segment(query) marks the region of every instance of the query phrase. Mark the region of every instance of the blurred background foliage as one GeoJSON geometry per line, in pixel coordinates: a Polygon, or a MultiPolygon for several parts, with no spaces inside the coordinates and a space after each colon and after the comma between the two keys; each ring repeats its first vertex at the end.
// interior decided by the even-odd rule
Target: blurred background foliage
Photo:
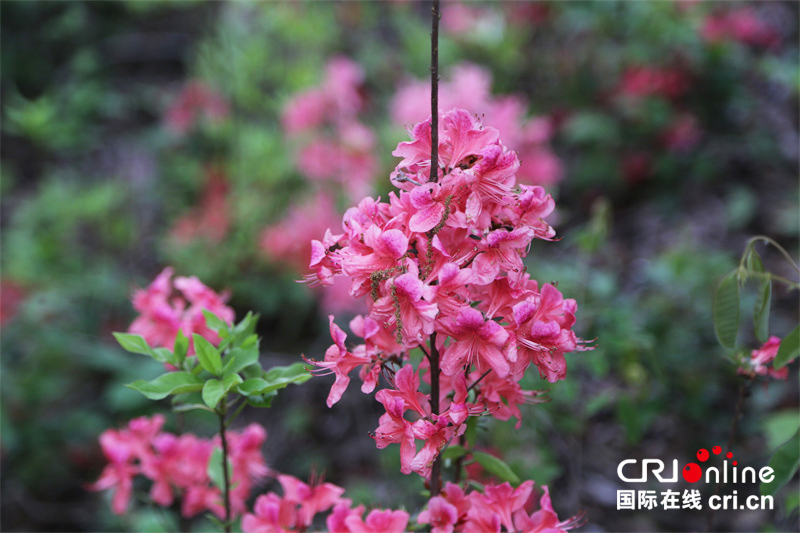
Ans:
{"type": "MultiPolygon", "coordinates": [[[[153,410],[149,402],[121,385],[160,371],[116,347],[110,332],[126,330],[134,315],[128,299],[133,288],[145,286],[166,264],[230,294],[239,318],[249,309],[261,313],[262,356],[279,365],[298,360],[301,353],[319,358],[329,343],[325,306],[307,286],[293,282],[306,273],[260,246],[263,229],[278,223],[317,186],[297,168],[298,140],[288,137],[280,120],[292,96],[323,84],[329,59],[344,55],[362,67],[360,120],[376,135],[374,192],[384,195],[390,190],[391,151],[407,134],[390,112],[398,88],[429,73],[429,7],[413,2],[15,2],[0,2],[2,25],[2,217],[2,406],[2,530],[15,531],[175,530],[178,524],[143,504],[127,517],[115,518],[98,495],[83,491],[104,464],[96,438],[102,430],[153,410]]],[[[616,513],[617,463],[629,457],[691,457],[697,448],[727,441],[738,386],[733,354],[718,346],[711,323],[711,295],[718,279],[734,267],[749,235],[767,234],[798,256],[798,5],[793,2],[445,2],[440,58],[444,80],[463,61],[478,65],[491,77],[492,95],[514,95],[550,125],[550,144],[564,171],[546,187],[557,198],[558,243],[535,243],[527,268],[540,281],[557,280],[564,295],[578,299],[578,333],[597,342],[595,351],[568,356],[569,378],[550,387],[531,375],[528,388],[549,388],[550,403],[528,407],[518,431],[511,422],[481,425],[480,443],[509,462],[522,478],[549,485],[559,514],[588,511],[587,531],[695,530],[705,526],[702,513],[616,513]]],[[[377,425],[378,403],[354,390],[330,411],[323,405],[329,384],[323,379],[289,390],[268,414],[251,413],[241,422],[260,421],[271,432],[264,451],[272,468],[305,478],[315,469],[368,505],[419,507],[421,486],[416,478],[399,476],[396,452],[378,453],[367,433],[377,425]]],[[[796,363],[788,381],[753,387],[736,442],[737,455],[761,466],[797,426],[798,390],[796,363]]],[[[775,512],[717,513],[718,528],[743,531],[797,529],[797,484],[784,489],[775,512]]],[[[796,295],[776,291],[771,334],[784,335],[799,321],[796,295]]],[[[172,429],[212,434],[210,422],[201,415],[172,420],[172,429]]],[[[765,251],[767,269],[791,277],[778,255],[765,251]]],[[[753,333],[740,336],[739,352],[757,348],[753,333]]],[[[286,230],[289,239],[307,239],[301,227],[286,230]]],[[[341,193],[335,201],[341,210],[352,202],[341,193]]],[[[179,526],[203,530],[207,521],[179,526]]]]}

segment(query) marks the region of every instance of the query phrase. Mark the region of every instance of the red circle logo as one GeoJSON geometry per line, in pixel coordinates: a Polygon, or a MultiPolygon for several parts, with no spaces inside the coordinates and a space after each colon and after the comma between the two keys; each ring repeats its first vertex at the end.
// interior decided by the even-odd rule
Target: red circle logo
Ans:
{"type": "Polygon", "coordinates": [[[686,481],[690,483],[694,483],[700,480],[702,476],[702,469],[698,464],[694,463],[689,463],[683,468],[682,473],[683,477],[686,481]]]}
{"type": "Polygon", "coordinates": [[[697,453],[697,459],[702,462],[704,462],[708,460],[710,456],[708,450],[706,449],[699,449],[697,453]]]}

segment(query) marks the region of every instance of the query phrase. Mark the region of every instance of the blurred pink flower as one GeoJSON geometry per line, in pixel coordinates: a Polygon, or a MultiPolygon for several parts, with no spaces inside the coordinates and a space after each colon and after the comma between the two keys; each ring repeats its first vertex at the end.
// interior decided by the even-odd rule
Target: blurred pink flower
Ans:
{"type": "Polygon", "coordinates": [[[696,117],[689,113],[682,113],[675,118],[664,131],[661,135],[661,139],[664,145],[671,151],[681,153],[685,153],[691,150],[700,142],[701,136],[701,131],[696,117]]]}
{"type": "Polygon", "coordinates": [[[228,104],[222,95],[215,91],[202,81],[198,80],[192,80],[187,83],[165,113],[165,120],[167,127],[177,134],[185,134],[194,126],[201,117],[216,122],[220,122],[228,116],[229,110],[228,104]]]}
{"type": "Polygon", "coordinates": [[[715,43],[727,41],[735,41],[754,46],[775,49],[780,46],[781,40],[779,33],[775,28],[758,17],[753,9],[749,7],[743,7],[725,12],[712,14],[706,16],[700,31],[703,38],[710,43],[715,43]]]}
{"type": "MultiPolygon", "coordinates": [[[[130,421],[127,428],[121,430],[109,429],[100,435],[100,444],[109,462],[96,482],[88,486],[89,490],[113,490],[112,509],[116,514],[125,514],[131,497],[134,477],[139,473],[152,481],[150,496],[156,504],[166,507],[171,506],[176,496],[181,498],[181,513],[188,518],[205,511],[211,511],[221,519],[225,515],[220,489],[213,485],[207,474],[209,462],[215,449],[220,447],[218,436],[213,439],[202,439],[191,434],[177,435],[161,431],[164,421],[164,416],[156,415],[151,418],[141,417],[130,421]]],[[[230,442],[231,480],[231,505],[234,515],[242,514],[254,483],[264,478],[269,471],[264,462],[261,447],[266,437],[266,431],[255,423],[240,432],[230,431],[226,434],[230,442]]]]}
{"type": "Polygon", "coordinates": [[[220,171],[212,167],[208,167],[206,173],[206,184],[199,205],[191,209],[188,213],[176,220],[170,232],[171,237],[178,243],[183,245],[198,239],[204,239],[213,244],[221,242],[228,233],[230,225],[230,213],[227,196],[229,185],[224,174],[220,171]]]}
{"type": "Polygon", "coordinates": [[[623,73],[617,91],[623,95],[634,98],[653,96],[659,96],[672,100],[679,98],[689,89],[689,79],[687,73],[677,68],[659,68],[639,65],[628,67],[623,73]]]}
{"type": "Polygon", "coordinates": [[[307,270],[311,256],[311,247],[309,243],[312,239],[324,233],[326,229],[340,224],[341,216],[336,210],[332,198],[327,194],[320,192],[307,199],[304,203],[291,205],[282,219],[262,231],[260,243],[260,248],[273,262],[291,267],[298,271],[303,272],[307,270]]]}
{"type": "Polygon", "coordinates": [[[0,279],[0,328],[15,317],[26,296],[26,292],[21,285],[7,279],[0,279]]]}

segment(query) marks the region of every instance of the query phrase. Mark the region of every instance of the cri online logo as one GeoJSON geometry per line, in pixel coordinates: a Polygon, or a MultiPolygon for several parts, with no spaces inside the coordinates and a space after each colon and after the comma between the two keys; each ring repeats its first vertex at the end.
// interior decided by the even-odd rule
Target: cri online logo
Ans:
{"type": "MultiPolygon", "coordinates": [[[[688,463],[681,472],[683,477],[687,482],[692,483],[699,481],[702,477],[703,471],[701,466],[696,463],[688,463]]],[[[699,450],[696,455],[698,460],[699,461],[704,463],[709,459],[710,455],[707,449],[704,448],[699,450]]],[[[713,454],[717,455],[721,454],[721,446],[714,446],[712,449],[713,454]]],[[[726,457],[730,460],[733,456],[732,452],[727,452],[726,457]]],[[[737,461],[733,461],[734,466],[738,465],[737,461]]]]}
{"type": "MultiPolygon", "coordinates": [[[[740,471],[737,467],[738,462],[734,460],[731,467],[728,460],[723,460],[722,469],[715,467],[706,466],[705,470],[700,464],[694,462],[689,463],[680,470],[684,480],[690,483],[696,483],[705,477],[705,483],[757,483],[757,478],[764,483],[769,483],[773,481],[775,476],[772,467],[763,467],[758,472],[752,467],[746,467],[740,471]]],[[[628,459],[621,462],[618,466],[618,475],[623,482],[646,482],[650,470],[661,483],[678,483],[678,459],[673,459],[672,464],[672,475],[668,477],[662,476],[667,466],[659,459],[643,459],[641,463],[640,478],[631,478],[625,475],[624,470],[627,465],[637,463],[637,459],[628,459]]],[[[712,455],[721,455],[722,451],[721,446],[712,446],[711,453],[705,448],[698,450],[696,456],[699,463],[706,463],[712,455]]],[[[730,451],[725,454],[726,459],[732,459],[733,455],[730,451]]]]}

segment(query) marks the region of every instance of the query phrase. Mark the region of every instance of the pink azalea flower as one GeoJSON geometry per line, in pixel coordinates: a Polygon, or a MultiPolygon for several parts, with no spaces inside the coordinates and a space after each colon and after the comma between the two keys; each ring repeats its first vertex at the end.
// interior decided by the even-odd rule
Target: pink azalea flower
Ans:
{"type": "MultiPolygon", "coordinates": [[[[457,108],[474,110],[482,119],[482,123],[502,132],[503,143],[514,148],[520,156],[517,177],[519,182],[547,185],[556,183],[563,178],[563,165],[548,145],[552,132],[551,121],[545,117],[527,117],[528,105],[523,96],[515,95],[494,97],[491,93],[492,78],[490,73],[482,67],[467,63],[461,63],[452,68],[450,79],[442,80],[439,85],[439,108],[446,110],[457,108]]],[[[429,100],[430,90],[427,80],[406,80],[397,92],[392,102],[392,116],[398,124],[414,124],[424,120],[430,114],[430,107],[424,104],[429,100]]],[[[420,144],[416,159],[401,162],[400,166],[405,167],[429,159],[430,149],[430,125],[424,127],[428,145],[420,144]]],[[[412,138],[419,139],[419,134],[412,133],[412,138]]],[[[400,153],[393,154],[403,157],[400,153]]]]}
{"type": "Polygon", "coordinates": [[[430,499],[428,504],[428,508],[419,514],[418,519],[418,523],[423,524],[430,524],[432,533],[453,533],[454,527],[458,520],[458,512],[455,506],[447,502],[445,498],[441,496],[437,496],[430,499]]]}
{"type": "Polygon", "coordinates": [[[502,351],[503,346],[508,338],[508,333],[498,324],[491,320],[485,320],[480,312],[470,307],[463,307],[456,320],[444,319],[442,330],[452,337],[453,341],[445,350],[441,363],[442,372],[447,375],[453,375],[461,370],[465,364],[476,363],[480,373],[484,372],[490,368],[496,372],[500,378],[508,375],[509,367],[508,362],[502,351]]]}
{"type": "Polygon", "coordinates": [[[514,523],[516,530],[522,533],[564,533],[569,530],[580,526],[583,522],[583,514],[576,515],[564,521],[560,521],[552,506],[548,486],[543,486],[543,493],[540,499],[539,505],[540,509],[536,511],[529,516],[524,509],[517,510],[514,514],[514,523]]]}
{"type": "Polygon", "coordinates": [[[167,266],[156,278],[148,288],[135,291],[133,297],[133,306],[140,314],[130,326],[129,332],[138,334],[145,338],[151,346],[172,348],[179,329],[190,339],[189,353],[193,354],[192,334],[197,333],[213,344],[219,344],[219,336],[207,327],[202,311],[207,309],[229,324],[233,323],[234,311],[224,303],[228,294],[217,294],[203,284],[195,277],[177,277],[174,282],[174,290],[172,281],[173,269],[167,266]]]}
{"type": "MultiPolygon", "coordinates": [[[[350,381],[349,373],[354,369],[362,365],[373,365],[373,358],[368,356],[360,350],[356,353],[348,351],[345,346],[346,334],[334,322],[334,316],[329,315],[330,332],[335,344],[330,346],[326,352],[324,361],[305,360],[321,369],[335,374],[336,379],[327,399],[328,408],[340,400],[350,381]]],[[[326,375],[325,371],[317,375],[326,375]]]]}
{"type": "MultiPolygon", "coordinates": [[[[215,448],[220,446],[218,439],[201,439],[191,434],[178,436],[160,431],[165,419],[157,415],[150,419],[143,417],[131,421],[125,430],[106,430],[100,437],[101,445],[109,462],[98,481],[89,486],[90,490],[113,490],[112,511],[122,515],[128,507],[135,475],[140,474],[152,481],[150,496],[155,503],[164,507],[172,505],[176,495],[181,498],[181,512],[186,518],[210,510],[221,518],[226,515],[220,490],[213,486],[207,474],[209,461],[215,448]]],[[[231,447],[232,477],[231,506],[234,516],[243,513],[253,482],[263,477],[268,471],[260,450],[267,433],[259,426],[253,424],[240,433],[235,431],[227,432],[231,447]]]]}
{"type": "Polygon", "coordinates": [[[291,476],[279,474],[278,478],[284,492],[284,500],[299,504],[300,508],[297,514],[297,523],[299,528],[304,529],[310,526],[315,515],[332,507],[344,492],[344,489],[330,483],[316,484],[309,485],[291,476]]]}
{"type": "Polygon", "coordinates": [[[429,412],[429,408],[426,396],[419,391],[420,380],[418,371],[415,371],[411,365],[406,365],[396,372],[393,379],[393,383],[394,389],[387,389],[382,393],[386,396],[403,399],[404,405],[404,409],[412,409],[424,417],[429,412]]]}
{"type": "MultiPolygon", "coordinates": [[[[343,334],[332,332],[335,342],[319,365],[338,375],[328,402],[336,401],[349,381],[348,372],[359,365],[364,392],[374,389],[380,369],[395,371],[393,387],[376,393],[386,411],[373,438],[380,449],[399,442],[402,473],[415,471],[426,477],[439,451],[462,430],[467,419],[487,412],[503,419],[520,416],[519,405],[537,401],[537,392],[521,390],[518,383],[529,364],[536,364],[542,376],[553,381],[565,377],[564,353],[582,349],[572,329],[576,305],[549,284],[541,290],[525,271],[522,259],[533,238],[553,239],[554,231],[544,219],[554,211],[553,199],[540,187],[516,185],[517,156],[498,141],[498,131],[484,127],[467,111],[455,109],[441,115],[439,179],[430,183],[430,119],[411,128],[411,141],[399,144],[394,154],[402,159],[391,176],[400,191],[390,193],[388,203],[368,197],[344,214],[341,236],[327,231],[322,241],[313,241],[311,265],[320,284],[329,285],[338,275],[351,279],[351,296],[365,299],[370,312],[352,322],[353,331],[366,341],[349,352],[343,345],[343,334]],[[423,359],[416,369],[407,363],[409,351],[419,346],[424,353],[434,334],[441,359],[439,411],[432,414],[429,400],[419,390],[419,373],[430,365],[423,359]],[[415,412],[413,423],[403,418],[407,409],[415,412]],[[470,397],[467,402],[467,376],[471,376],[470,397]],[[483,375],[491,370],[492,376],[482,384],[483,375]]],[[[549,123],[537,122],[525,128],[532,142],[541,142],[549,137],[549,123]]],[[[501,527],[501,523],[488,515],[472,520],[472,529],[501,527]]],[[[430,382],[430,371],[423,377],[430,382]]]]}
{"type": "Polygon", "coordinates": [[[376,225],[372,225],[363,234],[365,253],[346,255],[342,261],[342,270],[344,274],[353,278],[353,287],[357,288],[369,282],[370,277],[373,272],[394,269],[406,253],[408,246],[408,237],[401,231],[397,229],[389,229],[383,230],[376,225]]]}
{"type": "Polygon", "coordinates": [[[532,233],[526,228],[517,228],[510,232],[505,229],[499,229],[491,232],[480,242],[480,249],[481,253],[477,255],[473,264],[473,271],[475,275],[475,282],[479,284],[489,284],[497,278],[501,270],[519,272],[523,271],[522,254],[532,239],[532,233]]]}
{"type": "Polygon", "coordinates": [[[766,366],[772,363],[776,356],[780,347],[781,339],[776,336],[772,336],[758,349],[751,351],[751,355],[749,359],[743,359],[737,371],[740,375],[747,375],[751,377],[755,377],[755,375],[765,375],[777,379],[785,380],[788,376],[788,367],[784,366],[783,368],[777,370],[771,366],[766,366]]]}
{"type": "Polygon", "coordinates": [[[403,533],[408,523],[409,515],[405,511],[399,510],[382,510],[375,509],[368,514],[365,521],[359,515],[351,514],[345,518],[345,522],[348,528],[351,533],[403,533]]]}
{"type": "MultiPolygon", "coordinates": [[[[435,424],[425,419],[418,420],[412,424],[411,430],[415,438],[424,441],[424,445],[414,457],[410,464],[411,470],[418,473],[425,478],[429,478],[432,466],[435,460],[448,441],[453,437],[456,432],[454,427],[450,426],[451,421],[448,417],[440,416],[435,424]]],[[[462,432],[467,427],[462,427],[462,432]]]]}
{"type": "Polygon", "coordinates": [[[346,523],[348,518],[352,516],[359,518],[362,516],[365,509],[363,504],[351,509],[352,502],[347,499],[341,499],[335,506],[331,514],[327,517],[326,522],[329,533],[350,533],[350,530],[346,523]]]}
{"type": "Polygon", "coordinates": [[[400,331],[406,346],[413,346],[422,342],[424,335],[430,335],[434,329],[434,322],[438,309],[435,303],[431,302],[433,298],[433,290],[419,279],[416,267],[412,262],[408,273],[399,276],[390,281],[388,294],[377,300],[372,307],[372,314],[377,319],[381,319],[390,326],[395,325],[400,331]]]}
{"type": "Polygon", "coordinates": [[[379,426],[372,435],[378,448],[382,449],[393,443],[400,443],[401,473],[408,474],[412,471],[411,462],[416,454],[415,437],[410,423],[404,419],[405,406],[403,399],[389,394],[387,390],[381,390],[376,395],[376,399],[383,404],[387,412],[379,418],[379,426]]]}
{"type": "Polygon", "coordinates": [[[523,508],[531,493],[534,485],[533,481],[525,481],[515,489],[507,482],[500,485],[487,484],[484,488],[484,493],[472,492],[470,498],[472,505],[469,514],[471,519],[480,517],[481,522],[485,521],[484,515],[490,514],[498,516],[501,524],[509,531],[515,531],[512,517],[514,513],[523,508]]]}
{"type": "Polygon", "coordinates": [[[258,481],[266,477],[271,472],[265,462],[261,449],[267,437],[267,431],[257,423],[250,423],[241,433],[231,432],[228,437],[231,461],[233,465],[234,480],[244,484],[246,480],[258,481]]]}
{"type": "Polygon", "coordinates": [[[283,499],[273,493],[259,496],[255,502],[254,513],[245,513],[242,519],[242,531],[245,533],[280,533],[293,529],[296,522],[296,511],[294,502],[283,499]]]}

